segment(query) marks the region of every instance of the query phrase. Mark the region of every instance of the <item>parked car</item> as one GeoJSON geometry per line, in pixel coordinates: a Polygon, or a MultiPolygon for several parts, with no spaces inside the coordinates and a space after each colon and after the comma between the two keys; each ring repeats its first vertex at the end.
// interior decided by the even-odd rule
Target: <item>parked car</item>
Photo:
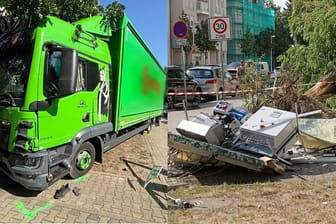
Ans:
{"type": "Polygon", "coordinates": [[[172,65],[165,67],[165,71],[167,76],[166,98],[166,102],[168,106],[169,109],[173,108],[175,104],[179,103],[185,100],[185,95],[183,93],[185,92],[184,85],[184,79],[186,82],[186,89],[187,93],[194,93],[196,94],[193,94],[187,95],[187,100],[189,104],[197,105],[202,102],[201,101],[201,95],[195,93],[197,92],[201,92],[202,90],[200,85],[189,77],[187,75],[179,66],[172,65]]]}
{"type": "Polygon", "coordinates": [[[258,70],[262,72],[262,73],[269,74],[270,71],[269,66],[267,62],[256,62],[255,64],[258,70]]]}
{"type": "MultiPolygon", "coordinates": [[[[216,98],[216,94],[217,90],[220,91],[229,90],[229,91],[233,90],[234,92],[235,88],[235,84],[231,84],[231,76],[225,70],[224,77],[224,84],[223,82],[222,75],[222,71],[220,67],[216,66],[196,66],[198,67],[193,67],[188,69],[187,71],[187,75],[193,78],[193,80],[197,82],[201,87],[202,92],[206,92],[209,94],[203,94],[203,97],[207,99],[212,99],[216,98]]],[[[220,94],[218,98],[223,98],[224,94],[220,94]]]]}
{"type": "Polygon", "coordinates": [[[241,62],[237,61],[233,62],[232,62],[226,66],[226,71],[231,75],[232,79],[236,80],[237,78],[238,80],[238,70],[240,66],[241,62]]]}
{"type": "Polygon", "coordinates": [[[273,71],[270,75],[270,78],[273,79],[279,77],[281,73],[281,68],[282,67],[279,66],[275,67],[273,71]]]}

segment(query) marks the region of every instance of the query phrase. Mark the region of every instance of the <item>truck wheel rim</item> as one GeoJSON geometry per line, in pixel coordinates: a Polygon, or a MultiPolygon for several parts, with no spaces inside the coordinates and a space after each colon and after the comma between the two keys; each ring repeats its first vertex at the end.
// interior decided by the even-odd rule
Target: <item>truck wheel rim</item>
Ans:
{"type": "Polygon", "coordinates": [[[92,161],[92,157],[91,156],[87,151],[84,151],[82,152],[78,155],[77,166],[79,168],[83,170],[84,170],[90,167],[92,161]]]}

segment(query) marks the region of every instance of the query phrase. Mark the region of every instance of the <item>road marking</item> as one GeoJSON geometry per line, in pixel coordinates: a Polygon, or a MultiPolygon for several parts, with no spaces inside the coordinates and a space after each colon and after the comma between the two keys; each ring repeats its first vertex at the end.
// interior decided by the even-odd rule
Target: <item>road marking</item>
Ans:
{"type": "Polygon", "coordinates": [[[18,209],[21,210],[22,213],[29,219],[34,219],[36,214],[49,208],[52,207],[53,204],[50,202],[47,203],[40,207],[36,209],[31,211],[25,207],[23,203],[20,201],[16,201],[15,204],[18,209]]]}
{"type": "Polygon", "coordinates": [[[73,182],[75,182],[86,181],[88,178],[88,174],[81,176],[73,180],[73,182]]]}

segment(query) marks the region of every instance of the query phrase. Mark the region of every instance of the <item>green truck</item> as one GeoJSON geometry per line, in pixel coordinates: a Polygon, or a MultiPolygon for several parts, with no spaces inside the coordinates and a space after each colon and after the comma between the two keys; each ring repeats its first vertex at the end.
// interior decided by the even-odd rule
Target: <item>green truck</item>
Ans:
{"type": "Polygon", "coordinates": [[[87,173],[95,161],[102,162],[104,153],[132,136],[150,129],[153,124],[158,124],[162,114],[166,84],[166,79],[164,71],[150,51],[128,17],[124,15],[119,21],[115,31],[106,30],[101,24],[102,17],[98,16],[90,17],[71,24],[52,16],[47,17],[46,23],[33,29],[10,29],[0,35],[0,170],[29,190],[43,190],[65,175],[76,178],[87,173]]]}

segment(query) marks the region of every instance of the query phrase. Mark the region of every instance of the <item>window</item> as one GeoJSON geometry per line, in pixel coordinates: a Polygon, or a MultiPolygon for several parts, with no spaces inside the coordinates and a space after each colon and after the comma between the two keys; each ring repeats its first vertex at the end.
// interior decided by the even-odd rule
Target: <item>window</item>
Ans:
{"type": "Polygon", "coordinates": [[[58,89],[59,87],[58,82],[61,72],[61,64],[62,52],[60,51],[50,51],[49,55],[47,59],[47,68],[46,66],[47,71],[45,75],[44,84],[44,94],[48,97],[56,97],[58,94],[58,89]]]}
{"type": "MultiPolygon", "coordinates": [[[[99,73],[98,64],[87,60],[82,58],[78,58],[77,69],[77,73],[72,79],[68,73],[62,74],[62,50],[59,48],[56,49],[50,49],[47,55],[45,78],[44,79],[44,93],[47,98],[51,98],[56,97],[62,95],[60,87],[64,87],[64,83],[74,83],[74,87],[69,87],[71,91],[63,92],[63,94],[70,94],[74,92],[85,91],[93,91],[99,83],[99,73]],[[60,77],[62,77],[63,85],[60,84],[60,77]]],[[[54,46],[50,48],[55,48],[54,46]]]]}
{"type": "Polygon", "coordinates": [[[80,58],[78,64],[76,87],[76,91],[93,91],[98,84],[99,80],[99,75],[98,64],[87,60],[82,58],[80,58]]]}

